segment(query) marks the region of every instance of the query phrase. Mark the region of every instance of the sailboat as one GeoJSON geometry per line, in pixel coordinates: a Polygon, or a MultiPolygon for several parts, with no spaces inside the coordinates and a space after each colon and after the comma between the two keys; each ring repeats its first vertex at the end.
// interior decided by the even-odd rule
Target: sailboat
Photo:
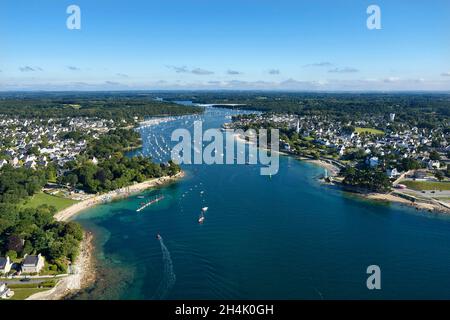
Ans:
{"type": "Polygon", "coordinates": [[[205,219],[204,213],[208,210],[208,207],[204,207],[201,209],[201,213],[199,217],[198,222],[199,224],[203,224],[203,223],[205,219]]]}
{"type": "Polygon", "coordinates": [[[203,212],[204,211],[202,211],[199,217],[198,222],[199,224],[203,224],[203,223],[205,219],[203,212]]]}

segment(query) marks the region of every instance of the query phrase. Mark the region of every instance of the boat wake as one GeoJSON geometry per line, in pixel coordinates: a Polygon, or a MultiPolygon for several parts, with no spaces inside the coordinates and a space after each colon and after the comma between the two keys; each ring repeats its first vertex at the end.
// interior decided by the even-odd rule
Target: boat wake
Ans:
{"type": "Polygon", "coordinates": [[[154,299],[157,299],[161,300],[166,299],[176,281],[176,276],[173,269],[173,265],[170,253],[164,243],[162,237],[159,237],[163,259],[163,277],[158,287],[154,296],[154,299]]]}

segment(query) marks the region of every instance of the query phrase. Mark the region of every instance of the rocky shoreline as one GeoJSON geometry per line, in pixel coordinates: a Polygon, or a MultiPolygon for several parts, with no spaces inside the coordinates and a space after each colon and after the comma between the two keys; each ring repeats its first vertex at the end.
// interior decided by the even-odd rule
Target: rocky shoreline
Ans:
{"type": "Polygon", "coordinates": [[[86,232],[80,246],[80,252],[75,262],[71,267],[72,269],[72,273],[59,281],[52,289],[34,294],[27,298],[27,300],[60,300],[77,291],[86,288],[95,282],[95,267],[93,254],[94,250],[93,240],[93,236],[91,232],[86,232]]]}

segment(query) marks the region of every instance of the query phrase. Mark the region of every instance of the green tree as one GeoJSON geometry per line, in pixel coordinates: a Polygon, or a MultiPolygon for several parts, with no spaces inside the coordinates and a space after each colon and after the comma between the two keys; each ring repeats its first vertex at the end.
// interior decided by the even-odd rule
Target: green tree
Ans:
{"type": "Polygon", "coordinates": [[[11,260],[15,260],[17,257],[17,252],[13,250],[9,250],[6,252],[6,256],[8,256],[11,260]]]}
{"type": "Polygon", "coordinates": [[[439,170],[435,170],[434,172],[434,176],[440,181],[442,181],[444,178],[444,174],[443,172],[439,170]]]}
{"type": "Polygon", "coordinates": [[[441,158],[438,152],[434,150],[433,149],[430,153],[429,158],[434,161],[442,160],[441,159],[441,158]]]}

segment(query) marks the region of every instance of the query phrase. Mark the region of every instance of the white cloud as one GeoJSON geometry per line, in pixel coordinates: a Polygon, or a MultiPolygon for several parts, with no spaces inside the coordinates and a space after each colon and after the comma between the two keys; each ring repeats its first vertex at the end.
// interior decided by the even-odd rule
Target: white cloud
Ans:
{"type": "Polygon", "coordinates": [[[177,66],[170,65],[166,66],[166,67],[173,70],[177,73],[187,73],[189,72],[186,66],[177,66]]]}
{"type": "Polygon", "coordinates": [[[198,67],[191,70],[190,70],[185,66],[179,66],[167,65],[166,67],[173,70],[177,73],[189,73],[197,75],[208,75],[215,74],[213,73],[215,72],[200,68],[198,68],[198,67]]]}
{"type": "Polygon", "coordinates": [[[359,72],[359,70],[355,68],[351,67],[345,67],[341,68],[337,68],[331,69],[327,72],[332,73],[355,73],[359,72]]]}
{"type": "Polygon", "coordinates": [[[25,66],[23,67],[19,67],[19,70],[22,72],[32,72],[36,71],[35,68],[33,68],[29,66],[25,66]]]}
{"type": "Polygon", "coordinates": [[[302,66],[304,67],[331,67],[334,65],[330,62],[320,62],[318,63],[313,63],[302,66]]]}
{"type": "Polygon", "coordinates": [[[136,82],[128,81],[124,82],[106,81],[92,81],[88,80],[74,81],[43,81],[39,82],[35,79],[21,80],[10,80],[9,83],[2,82],[1,91],[22,90],[45,90],[49,91],[68,90],[85,90],[89,91],[102,90],[204,90],[271,90],[304,91],[450,91],[450,82],[447,80],[427,80],[422,78],[412,79],[403,79],[396,77],[390,77],[385,79],[354,79],[350,80],[336,79],[324,79],[316,81],[301,80],[290,78],[280,81],[265,81],[261,80],[251,81],[244,81],[235,79],[227,81],[215,79],[189,82],[180,80],[167,81],[167,80],[142,81],[136,82]]]}
{"type": "Polygon", "coordinates": [[[227,74],[230,75],[241,75],[242,73],[242,72],[234,70],[227,70],[227,74]]]}
{"type": "Polygon", "coordinates": [[[386,83],[391,83],[399,81],[401,79],[398,77],[389,77],[383,80],[386,83]]]}
{"type": "Polygon", "coordinates": [[[191,71],[192,74],[201,75],[209,75],[214,74],[214,72],[200,68],[196,68],[191,71]]]}

